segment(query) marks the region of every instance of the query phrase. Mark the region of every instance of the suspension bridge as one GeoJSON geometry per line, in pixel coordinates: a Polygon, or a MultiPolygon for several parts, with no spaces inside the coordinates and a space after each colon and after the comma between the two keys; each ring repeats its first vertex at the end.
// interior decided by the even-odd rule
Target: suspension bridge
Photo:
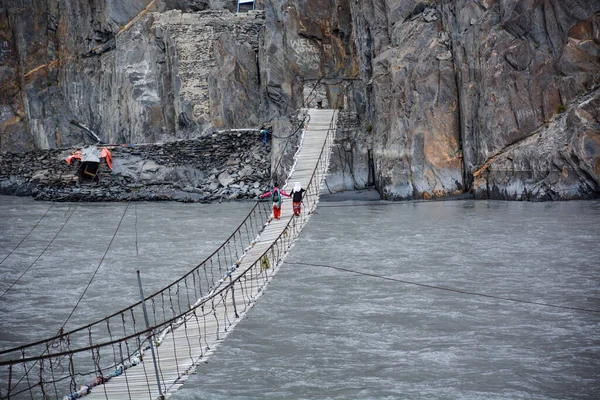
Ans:
{"type": "Polygon", "coordinates": [[[336,127],[337,111],[324,109],[308,109],[298,149],[284,187],[299,181],[305,190],[301,214],[294,217],[291,204],[283,205],[279,220],[271,219],[270,202],[258,202],[227,240],[205,260],[185,275],[161,290],[126,308],[95,322],[41,341],[0,352],[0,399],[134,399],[159,399],[171,396],[187,379],[199,363],[205,361],[255,303],[277,271],[317,205],[321,188],[327,172],[336,127]]]}

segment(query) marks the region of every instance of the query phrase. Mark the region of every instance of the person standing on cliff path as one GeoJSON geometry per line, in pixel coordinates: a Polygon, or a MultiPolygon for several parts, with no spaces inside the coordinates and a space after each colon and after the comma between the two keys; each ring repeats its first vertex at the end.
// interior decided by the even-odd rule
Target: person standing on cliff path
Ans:
{"type": "Polygon", "coordinates": [[[307,191],[306,190],[302,188],[301,184],[298,182],[296,182],[292,191],[291,191],[293,206],[293,212],[294,216],[300,216],[301,212],[301,206],[303,195],[303,193],[307,191]]]}
{"type": "Polygon", "coordinates": [[[281,211],[282,194],[284,196],[291,197],[291,195],[285,192],[279,188],[277,182],[274,182],[274,186],[273,189],[259,196],[259,198],[263,198],[270,195],[273,206],[273,216],[275,220],[279,220],[281,211]]]}

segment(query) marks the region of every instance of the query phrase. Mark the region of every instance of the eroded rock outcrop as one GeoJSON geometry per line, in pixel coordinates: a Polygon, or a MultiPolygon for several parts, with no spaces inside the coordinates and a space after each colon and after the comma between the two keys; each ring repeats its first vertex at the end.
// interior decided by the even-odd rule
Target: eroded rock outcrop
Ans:
{"type": "Polygon", "coordinates": [[[562,1],[546,0],[542,2],[486,0],[477,2],[459,1],[444,4],[441,8],[450,39],[459,88],[462,145],[467,188],[471,186],[472,175],[486,163],[490,164],[489,170],[504,170],[505,175],[513,170],[514,176],[503,183],[497,174],[488,196],[492,198],[585,198],[599,193],[598,178],[578,180],[577,177],[588,174],[579,163],[565,161],[582,156],[577,145],[566,148],[563,144],[579,139],[577,130],[584,125],[593,143],[599,139],[600,127],[589,121],[581,124],[564,121],[561,115],[565,110],[578,109],[580,104],[570,104],[577,98],[590,92],[600,79],[600,1],[562,1]],[[516,161],[510,168],[507,164],[495,165],[505,158],[496,156],[501,153],[510,153],[516,161]],[[560,178],[545,179],[553,171],[552,164],[562,171],[560,178]],[[530,139],[539,130],[538,140],[530,139]],[[554,192],[548,185],[557,185],[554,192]]]}
{"type": "Polygon", "coordinates": [[[477,198],[489,198],[513,200],[549,200],[590,198],[595,196],[600,185],[600,89],[596,88],[593,92],[576,101],[567,111],[556,116],[553,121],[530,133],[528,137],[506,147],[491,158],[478,170],[474,174],[474,184],[473,191],[477,198]]]}

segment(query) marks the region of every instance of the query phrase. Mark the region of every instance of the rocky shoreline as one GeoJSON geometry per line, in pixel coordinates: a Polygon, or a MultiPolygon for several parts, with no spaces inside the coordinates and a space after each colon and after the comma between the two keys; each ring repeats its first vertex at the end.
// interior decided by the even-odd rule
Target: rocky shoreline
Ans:
{"type": "Polygon", "coordinates": [[[268,190],[271,177],[271,141],[264,142],[264,135],[256,130],[222,132],[194,139],[174,141],[162,144],[111,146],[113,171],[101,162],[98,183],[77,184],[77,165],[67,165],[65,159],[74,149],[59,149],[37,150],[19,153],[0,153],[0,195],[33,196],[36,200],[59,201],[156,201],[209,202],[226,200],[251,199],[268,190]]]}

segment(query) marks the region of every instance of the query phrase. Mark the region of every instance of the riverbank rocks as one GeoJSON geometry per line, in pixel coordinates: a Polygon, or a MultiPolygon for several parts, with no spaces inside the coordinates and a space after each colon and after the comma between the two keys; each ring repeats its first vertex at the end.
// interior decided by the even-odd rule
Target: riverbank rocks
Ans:
{"type": "Polygon", "coordinates": [[[191,140],[183,140],[160,144],[111,147],[113,170],[101,163],[98,183],[84,183],[78,187],[75,166],[70,166],[64,161],[73,149],[60,149],[40,150],[17,153],[0,153],[0,194],[33,196],[40,200],[65,201],[172,200],[190,202],[205,202],[240,199],[251,199],[266,191],[270,182],[271,142],[263,143],[263,135],[257,131],[240,132],[225,132],[191,140]]]}

